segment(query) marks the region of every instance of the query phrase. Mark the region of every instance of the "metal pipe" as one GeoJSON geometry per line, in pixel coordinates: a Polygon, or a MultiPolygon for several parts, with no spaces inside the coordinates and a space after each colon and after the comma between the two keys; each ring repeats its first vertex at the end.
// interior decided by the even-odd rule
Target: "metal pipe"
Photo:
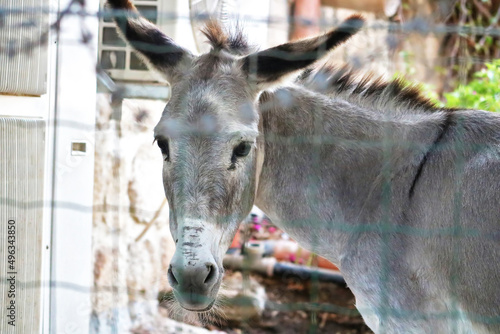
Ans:
{"type": "Polygon", "coordinates": [[[274,265],[273,272],[273,276],[288,277],[297,277],[304,280],[312,280],[316,279],[321,282],[335,283],[345,285],[345,281],[343,277],[339,272],[331,270],[319,268],[313,268],[294,264],[290,263],[278,262],[274,265]]]}
{"type": "Polygon", "coordinates": [[[226,255],[223,260],[223,266],[226,268],[236,270],[248,270],[271,277],[296,277],[305,280],[316,279],[321,282],[327,282],[345,285],[345,281],[342,275],[337,271],[319,268],[314,268],[288,263],[279,262],[274,258],[271,257],[265,258],[253,256],[231,255],[226,255]]]}

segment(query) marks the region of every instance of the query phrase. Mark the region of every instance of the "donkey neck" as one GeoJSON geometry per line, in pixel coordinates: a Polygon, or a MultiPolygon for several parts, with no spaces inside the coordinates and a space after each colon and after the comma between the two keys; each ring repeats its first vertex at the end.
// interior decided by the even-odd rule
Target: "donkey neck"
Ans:
{"type": "Polygon", "coordinates": [[[364,224],[379,222],[384,212],[382,205],[382,194],[385,185],[390,184],[391,219],[402,216],[400,210],[407,202],[412,183],[417,175],[419,166],[432,145],[439,138],[446,116],[444,112],[428,112],[394,113],[371,110],[340,99],[331,98],[300,87],[286,87],[271,93],[264,93],[260,100],[265,156],[259,181],[256,203],[275,222],[292,236],[318,253],[335,261],[350,236],[350,231],[364,224]],[[326,249],[317,249],[320,244],[326,249]]]}

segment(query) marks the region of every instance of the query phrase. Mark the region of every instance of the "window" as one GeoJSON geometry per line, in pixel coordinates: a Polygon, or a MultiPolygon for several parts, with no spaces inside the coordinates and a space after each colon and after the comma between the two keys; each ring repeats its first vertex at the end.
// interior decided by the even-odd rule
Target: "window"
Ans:
{"type": "MultiPolygon", "coordinates": [[[[137,55],[119,36],[114,21],[110,18],[102,18],[100,22],[99,55],[101,67],[115,80],[138,81],[158,81],[158,77],[150,73],[143,61],[137,55]]],[[[160,0],[135,0],[134,3],[136,7],[142,15],[155,24],[159,24],[160,0]]],[[[101,8],[103,8],[105,1],[101,0],[101,8]]]]}

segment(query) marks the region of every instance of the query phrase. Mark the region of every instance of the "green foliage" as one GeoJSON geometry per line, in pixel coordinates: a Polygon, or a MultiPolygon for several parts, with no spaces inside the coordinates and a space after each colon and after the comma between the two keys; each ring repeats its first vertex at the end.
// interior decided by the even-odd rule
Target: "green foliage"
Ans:
{"type": "Polygon", "coordinates": [[[500,59],[486,64],[486,68],[474,74],[474,79],[466,85],[459,86],[456,90],[450,93],[445,93],[444,95],[447,101],[446,106],[449,107],[454,107],[478,109],[494,111],[500,111],[500,59]]]}

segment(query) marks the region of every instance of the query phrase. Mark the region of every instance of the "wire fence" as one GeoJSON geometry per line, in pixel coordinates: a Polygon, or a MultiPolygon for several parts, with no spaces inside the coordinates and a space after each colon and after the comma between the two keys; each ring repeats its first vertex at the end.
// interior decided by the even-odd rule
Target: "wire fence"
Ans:
{"type": "MultiPolygon", "coordinates": [[[[316,333],[346,329],[324,326],[323,315],[333,313],[355,318],[362,315],[372,330],[382,333],[427,332],[438,330],[455,332],[494,331],[500,328],[500,295],[495,287],[500,280],[500,270],[496,262],[500,232],[496,205],[500,199],[495,181],[499,155],[497,116],[448,110],[423,101],[408,84],[391,85],[374,79],[366,81],[339,68],[328,72],[303,73],[291,89],[278,85],[260,96],[259,112],[261,137],[247,139],[255,149],[266,149],[261,180],[269,182],[258,187],[270,192],[255,199],[277,225],[312,251],[340,263],[347,282],[356,297],[358,312],[351,306],[322,302],[319,272],[315,271],[306,279],[297,272],[279,278],[284,286],[292,280],[306,286],[307,301],[267,300],[262,308],[269,312],[307,312],[307,332],[316,333]],[[269,114],[291,114],[289,119],[272,118],[269,114]],[[307,113],[307,117],[297,117],[300,112],[307,113]]],[[[87,11],[83,0],[71,0],[65,8],[0,6],[0,33],[35,26],[39,32],[0,38],[0,58],[13,59],[47,46],[51,34],[60,34],[62,23],[67,17],[80,17],[79,33],[71,42],[89,45],[97,38],[100,42],[100,61],[95,63],[96,78],[101,86],[96,129],[72,119],[60,119],[46,127],[96,131],[96,180],[92,180],[97,188],[93,206],[47,199],[32,201],[2,196],[1,206],[23,210],[39,207],[93,213],[95,242],[93,248],[94,286],[90,288],[67,282],[18,281],[19,289],[39,288],[66,289],[92,294],[93,333],[106,326],[118,332],[116,309],[130,302],[148,306],[161,290],[171,289],[166,278],[175,242],[169,235],[168,214],[176,216],[174,203],[166,211],[162,185],[168,196],[173,178],[180,180],[182,196],[201,189],[188,188],[194,181],[188,172],[164,168],[158,148],[153,146],[153,129],[162,116],[163,102],[127,102],[126,81],[116,79],[118,71],[143,71],[129,46],[121,45],[115,32],[106,35],[113,18],[127,18],[127,11],[104,9],[98,12],[87,11]],[[94,36],[87,19],[99,19],[101,36],[94,36]],[[143,171],[156,173],[157,185],[143,171]],[[53,22],[44,22],[43,15],[54,18],[53,22]],[[148,263],[142,265],[140,257],[149,257],[148,263]],[[162,167],[168,180],[161,181],[162,167]],[[108,49],[104,38],[110,38],[108,49]]],[[[372,67],[377,51],[365,50],[363,44],[373,45],[370,33],[382,33],[377,40],[383,43],[386,78],[399,72],[421,80],[419,69],[424,68],[438,96],[472,80],[474,73],[500,56],[500,3],[493,1],[456,1],[447,16],[415,16],[404,0],[397,15],[383,20],[370,17],[363,29],[364,36],[347,45],[342,58],[355,68],[372,67]],[[412,46],[410,61],[404,44],[409,35],[435,38],[433,45],[412,46]],[[423,67],[417,57],[427,52],[431,53],[423,67]]],[[[297,16],[276,17],[272,13],[268,17],[237,15],[238,20],[270,26],[285,25],[288,36],[297,25],[317,27],[321,32],[342,22],[337,16],[311,19],[297,16]]],[[[180,138],[208,136],[222,125],[208,114],[209,122],[186,130],[178,120],[161,122],[180,138]]],[[[209,16],[145,11],[146,17],[159,23],[207,21],[209,16]]],[[[169,142],[162,148],[164,161],[171,155],[186,165],[195,149],[169,142]]],[[[256,174],[251,166],[239,159],[229,153],[231,165],[221,186],[243,167],[256,174]]],[[[242,291],[252,290],[253,273],[243,264],[242,291]]],[[[258,321],[242,314],[239,326],[251,334],[258,321]]],[[[229,105],[240,92],[224,92],[208,109],[221,105],[221,99],[229,105]]],[[[179,90],[173,82],[170,90],[175,108],[182,105],[179,90]]],[[[169,316],[201,324],[197,321],[173,308],[169,316]]],[[[227,307],[244,311],[245,302],[234,298],[227,307]]],[[[190,96],[210,100],[210,95],[184,90],[190,96]]],[[[215,180],[206,180],[204,186],[216,193],[215,180]]],[[[359,326],[350,333],[369,333],[368,328],[359,326]]],[[[224,314],[215,315],[209,320],[223,322],[224,314]]],[[[217,228],[237,232],[235,224],[217,228]]],[[[235,217],[237,206],[223,217],[235,217]]],[[[216,73],[208,73],[209,80],[219,80],[216,73]]],[[[209,155],[224,146],[217,142],[209,155]]],[[[225,203],[229,208],[236,199],[228,198],[225,203]]],[[[237,20],[231,15],[223,17],[228,22],[237,20]]],[[[251,150],[250,156],[257,161],[258,153],[251,150]]],[[[10,278],[1,273],[2,283],[10,278]]],[[[0,71],[0,80],[9,79],[0,71]]],[[[135,72],[136,78],[147,72],[135,72]]],[[[172,292],[160,298],[172,298],[172,292]]],[[[135,326],[142,319],[136,315],[135,326]]],[[[210,316],[202,313],[201,321],[210,316]]],[[[216,143],[211,138],[203,143],[216,143]]]]}

